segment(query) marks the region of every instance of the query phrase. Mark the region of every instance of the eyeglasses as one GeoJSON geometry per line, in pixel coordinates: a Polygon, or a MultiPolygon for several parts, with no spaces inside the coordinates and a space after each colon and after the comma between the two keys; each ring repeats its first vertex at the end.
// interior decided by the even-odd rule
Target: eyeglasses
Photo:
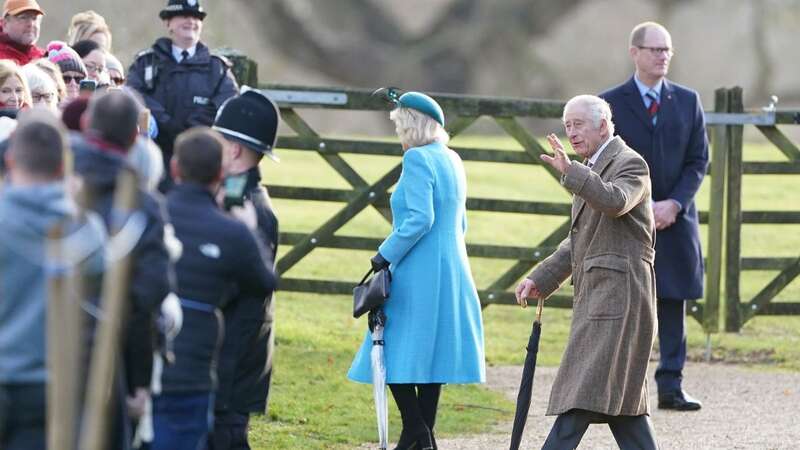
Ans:
{"type": "Polygon", "coordinates": [[[56,96],[56,94],[52,93],[32,93],[31,98],[34,103],[38,103],[43,101],[47,103],[50,103],[56,96]]]}
{"type": "Polygon", "coordinates": [[[93,73],[104,73],[107,69],[106,67],[93,64],[85,64],[87,71],[93,73]]]}
{"type": "Polygon", "coordinates": [[[655,47],[641,46],[637,46],[637,48],[649,51],[652,55],[657,56],[661,54],[665,54],[669,56],[674,55],[674,49],[669,47],[655,47]]]}
{"type": "Polygon", "coordinates": [[[126,78],[124,77],[110,77],[110,79],[113,85],[116,86],[121,86],[125,84],[126,78]]]}
{"type": "Polygon", "coordinates": [[[76,76],[64,75],[63,78],[65,84],[69,84],[74,81],[77,85],[87,77],[81,75],[80,76],[76,76]]]}

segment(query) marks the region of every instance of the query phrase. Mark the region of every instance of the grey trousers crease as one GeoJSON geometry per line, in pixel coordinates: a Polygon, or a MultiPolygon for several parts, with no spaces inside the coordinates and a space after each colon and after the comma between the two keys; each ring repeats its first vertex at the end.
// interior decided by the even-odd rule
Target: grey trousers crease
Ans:
{"type": "Polygon", "coordinates": [[[621,450],[657,450],[658,448],[652,423],[648,415],[634,416],[612,416],[584,410],[574,409],[558,416],[542,448],[544,450],[569,450],[577,448],[589,425],[593,423],[607,423],[617,443],[621,450]]]}

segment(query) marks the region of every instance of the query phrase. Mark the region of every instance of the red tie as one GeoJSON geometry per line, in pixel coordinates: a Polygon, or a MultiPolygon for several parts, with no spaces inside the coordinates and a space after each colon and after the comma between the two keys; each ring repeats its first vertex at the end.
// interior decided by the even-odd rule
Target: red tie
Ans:
{"type": "Polygon", "coordinates": [[[646,95],[652,100],[648,109],[648,112],[651,118],[656,116],[657,113],[659,109],[659,104],[657,100],[656,95],[651,91],[649,91],[646,95]]]}

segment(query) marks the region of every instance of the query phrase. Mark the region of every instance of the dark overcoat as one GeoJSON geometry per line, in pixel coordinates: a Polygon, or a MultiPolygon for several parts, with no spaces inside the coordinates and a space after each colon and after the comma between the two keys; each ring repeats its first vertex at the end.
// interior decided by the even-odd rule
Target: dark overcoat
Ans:
{"type": "Polygon", "coordinates": [[[682,206],[673,225],[657,232],[656,247],[657,252],[656,263],[657,291],[659,299],[697,299],[703,297],[703,283],[704,267],[699,234],[699,222],[695,196],[702,182],[708,163],[708,142],[700,97],[696,91],[664,79],[656,126],[652,123],[633,77],[626,82],[599,95],[610,104],[617,135],[644,158],[650,168],[653,200],[658,201],[669,199],[677,200],[682,206]]]}

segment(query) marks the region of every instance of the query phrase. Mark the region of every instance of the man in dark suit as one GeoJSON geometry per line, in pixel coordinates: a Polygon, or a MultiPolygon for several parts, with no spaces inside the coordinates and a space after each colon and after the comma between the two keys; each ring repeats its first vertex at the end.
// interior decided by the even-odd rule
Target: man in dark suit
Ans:
{"type": "Polygon", "coordinates": [[[650,21],[635,26],[631,34],[629,52],[636,68],[635,73],[628,81],[599,95],[611,104],[617,133],[632,148],[643,156],[649,166],[652,184],[653,210],[657,230],[656,249],[657,308],[660,360],[656,375],[659,394],[659,409],[698,410],[702,404],[681,389],[682,371],[686,357],[685,300],[702,298],[703,294],[703,261],[699,236],[699,220],[694,198],[703,180],[708,162],[708,143],[702,107],[698,92],[672,82],[666,78],[673,51],[670,33],[661,25],[650,21]]]}

